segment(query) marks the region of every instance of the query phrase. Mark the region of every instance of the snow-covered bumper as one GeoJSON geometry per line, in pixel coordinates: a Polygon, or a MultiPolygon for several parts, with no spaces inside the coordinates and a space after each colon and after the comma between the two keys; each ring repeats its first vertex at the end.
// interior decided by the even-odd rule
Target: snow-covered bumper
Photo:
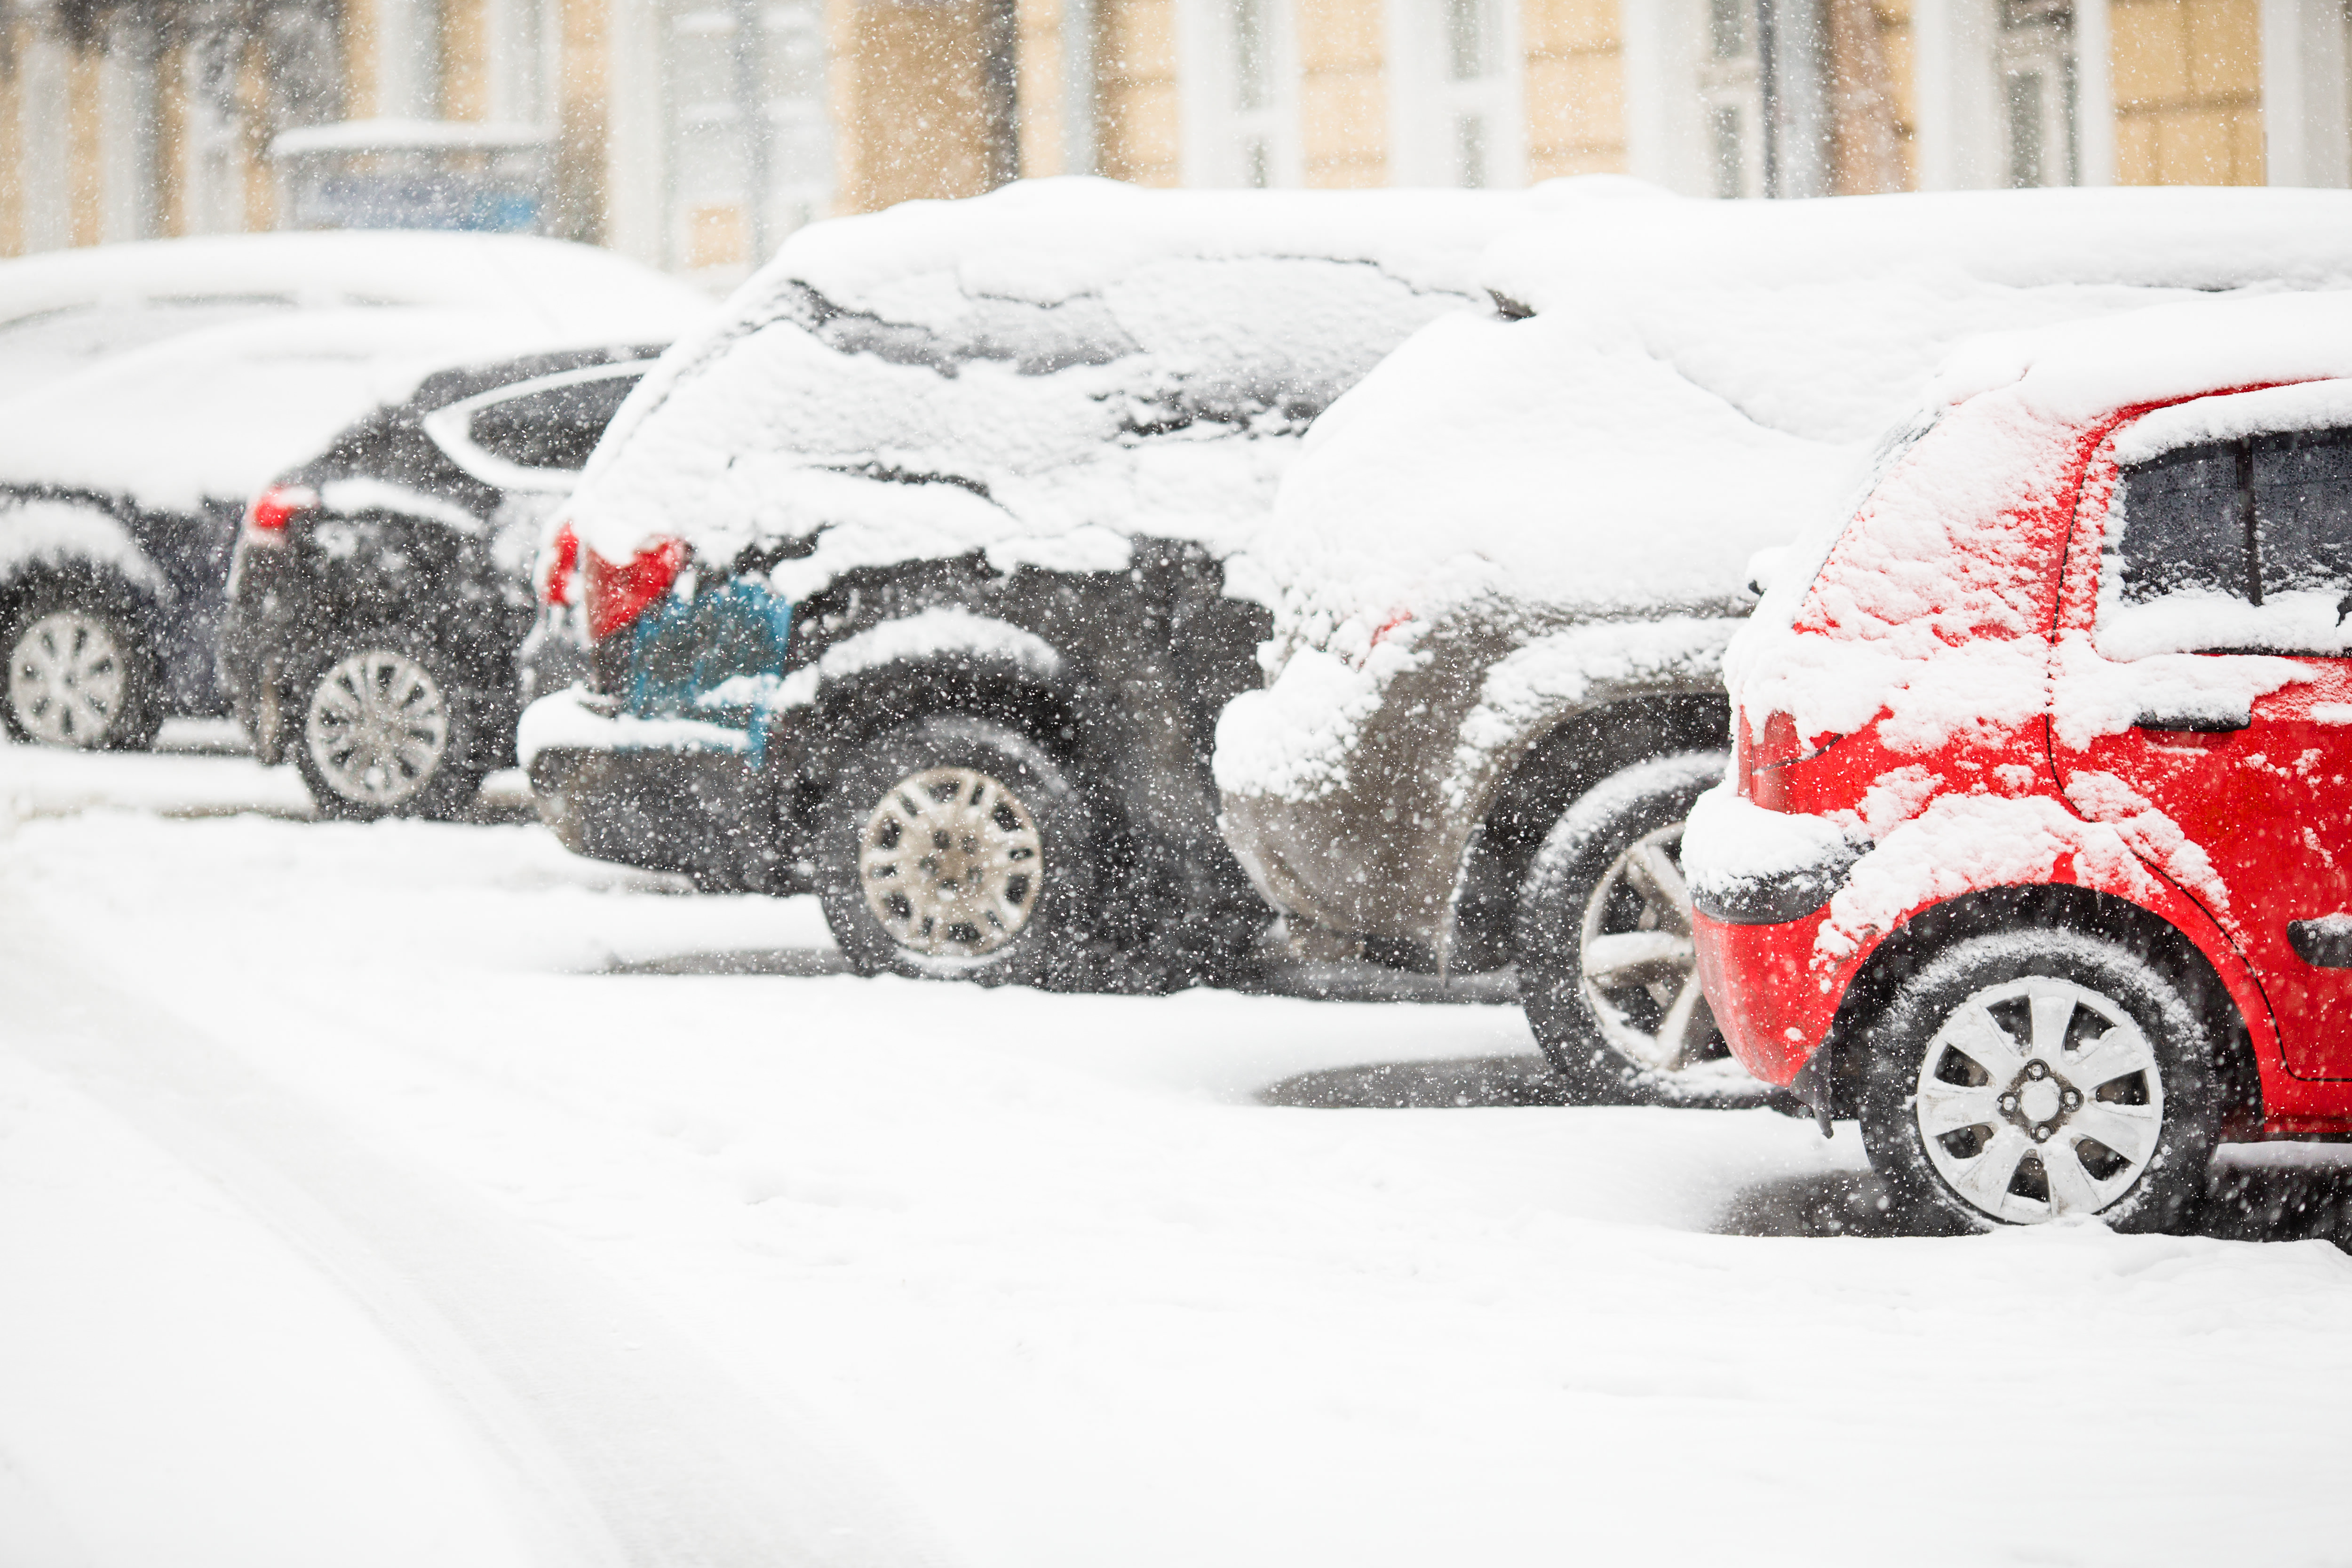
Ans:
{"type": "Polygon", "coordinates": [[[1785,1088],[1805,1067],[1829,1034],[1844,991],[1845,964],[1832,972],[1820,962],[1819,938],[1832,900],[1862,853],[1840,826],[1822,817],[1766,811],[1739,797],[1727,783],[1702,796],[1685,826],[1682,864],[1691,889],[1699,972],[1711,1010],[1735,1057],[1755,1078],[1785,1088]]]}
{"type": "Polygon", "coordinates": [[[644,718],[622,711],[618,701],[575,686],[541,698],[525,710],[517,732],[518,760],[529,775],[540,816],[569,849],[587,857],[689,876],[705,888],[774,892],[799,891],[806,877],[772,784],[760,768],[754,731],[685,718],[644,718]]]}

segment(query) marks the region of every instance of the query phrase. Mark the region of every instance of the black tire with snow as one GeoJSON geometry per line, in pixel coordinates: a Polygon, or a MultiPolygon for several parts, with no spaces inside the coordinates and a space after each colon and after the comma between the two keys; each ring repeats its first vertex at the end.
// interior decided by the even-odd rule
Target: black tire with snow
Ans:
{"type": "Polygon", "coordinates": [[[818,810],[814,844],[817,889],[831,929],[850,963],[861,973],[1066,987],[1084,984],[1095,963],[1096,836],[1088,809],[1063,763],[1021,732],[985,720],[946,714],[918,720],[878,735],[850,753],[834,777],[818,810]]]}
{"type": "Polygon", "coordinates": [[[165,718],[163,675],[155,652],[142,628],[142,606],[129,592],[79,591],[63,584],[39,587],[22,595],[0,616],[0,651],[8,660],[5,683],[0,683],[0,721],[15,740],[88,749],[143,750],[151,746],[165,718]],[[102,677],[108,690],[100,713],[85,700],[53,709],[62,693],[49,689],[58,679],[79,679],[93,674],[102,677]]]}
{"type": "Polygon", "coordinates": [[[1718,1058],[1727,1053],[1696,988],[1687,894],[1679,872],[1679,830],[1698,795],[1722,778],[1727,759],[1720,752],[1690,752],[1653,758],[1612,773],[1571,804],[1546,837],[1520,894],[1515,943],[1521,999],[1538,1043],[1582,1100],[1622,1104],[1652,1098],[1675,1077],[1635,1054],[1640,1041],[1672,1025],[1695,1045],[1682,1055],[1693,1061],[1718,1058]],[[1595,972],[1592,959],[1611,953],[1592,938],[1644,939],[1657,952],[1649,965],[1595,972]]]}
{"type": "Polygon", "coordinates": [[[290,692],[291,758],[323,817],[372,821],[389,816],[456,817],[471,806],[488,770],[478,755],[478,716],[455,667],[426,638],[394,626],[345,637],[312,662],[290,692]]]}
{"type": "Polygon", "coordinates": [[[1905,980],[1868,1037],[1861,1128],[1872,1163],[1912,1213],[1975,1230],[2088,1212],[2122,1231],[2178,1231],[2189,1226],[2223,1116],[2214,1033],[2170,976],[2116,941],[2062,927],[2031,927],[1957,941],[1905,980]]]}

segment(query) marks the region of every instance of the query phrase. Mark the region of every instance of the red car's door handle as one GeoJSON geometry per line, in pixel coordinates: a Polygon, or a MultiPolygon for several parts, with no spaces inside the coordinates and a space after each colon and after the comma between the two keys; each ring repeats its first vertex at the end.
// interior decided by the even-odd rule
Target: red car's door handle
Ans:
{"type": "Polygon", "coordinates": [[[2221,713],[2211,712],[2168,714],[2143,712],[2134,721],[2135,728],[2164,731],[2204,733],[2227,733],[2243,730],[2252,726],[2251,713],[2221,713]]]}

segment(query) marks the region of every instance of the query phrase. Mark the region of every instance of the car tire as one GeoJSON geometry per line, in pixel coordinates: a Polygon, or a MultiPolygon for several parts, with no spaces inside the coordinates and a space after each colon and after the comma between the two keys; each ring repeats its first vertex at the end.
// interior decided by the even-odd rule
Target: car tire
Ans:
{"type": "Polygon", "coordinates": [[[393,816],[454,817],[469,807],[486,773],[477,759],[475,718],[446,662],[420,639],[394,630],[347,639],[310,664],[290,703],[294,730],[288,749],[322,817],[363,821],[393,816]]]}
{"type": "Polygon", "coordinates": [[[870,740],[845,759],[821,802],[814,837],[817,887],[829,925],[850,964],[860,973],[1062,986],[1083,984],[1094,957],[1095,835],[1087,805],[1062,763],[1027,737],[1004,726],[964,716],[937,716],[905,724],[870,740]]]}
{"type": "Polygon", "coordinates": [[[1720,752],[1690,752],[1650,759],[1612,773],[1571,804],[1549,833],[1521,889],[1514,944],[1522,1004],[1538,1043],[1580,1099],[1589,1103],[1630,1103],[1672,1096],[1685,1070],[1727,1054],[1699,988],[1688,894],[1678,865],[1682,826],[1699,795],[1722,778],[1727,761],[1720,752]]]}
{"type": "Polygon", "coordinates": [[[23,742],[82,750],[143,750],[152,745],[164,718],[162,673],[135,611],[121,604],[59,591],[33,593],[0,616],[0,650],[7,658],[5,684],[0,687],[0,718],[11,737],[23,742]]]}
{"type": "Polygon", "coordinates": [[[2119,1230],[2172,1231],[2189,1226],[2221,1129],[2222,1099],[2212,1031],[2173,981],[2142,956],[2115,941],[2061,927],[2036,927],[1958,940],[1906,979],[1867,1038],[1861,1121],[1866,1152],[1896,1199],[1916,1214],[1978,1231],[2074,1215],[2093,1215],[2119,1230]]]}

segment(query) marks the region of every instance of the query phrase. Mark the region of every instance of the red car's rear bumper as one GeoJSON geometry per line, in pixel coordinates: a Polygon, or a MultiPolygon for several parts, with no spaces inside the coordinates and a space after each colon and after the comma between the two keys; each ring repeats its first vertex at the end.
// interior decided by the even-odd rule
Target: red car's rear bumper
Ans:
{"type": "Polygon", "coordinates": [[[1758,1079],[1774,1086],[1787,1086],[1811,1058],[1828,1033],[1849,977],[1843,971],[1817,969],[1813,963],[1815,939],[1829,912],[1825,907],[1796,921],[1770,924],[1730,923],[1695,911],[1694,927],[1702,984],[1717,1023],[1738,1061],[1758,1079]]]}

